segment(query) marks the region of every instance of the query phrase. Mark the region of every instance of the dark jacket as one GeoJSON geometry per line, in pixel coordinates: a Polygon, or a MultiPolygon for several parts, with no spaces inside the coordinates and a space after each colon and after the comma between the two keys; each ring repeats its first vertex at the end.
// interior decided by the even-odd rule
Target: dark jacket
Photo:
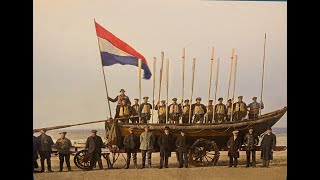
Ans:
{"type": "Polygon", "coordinates": [[[70,153],[70,149],[72,146],[72,145],[71,141],[67,138],[61,139],[63,138],[59,138],[56,142],[56,148],[57,148],[59,153],[62,154],[68,154],[70,153]]]}
{"type": "Polygon", "coordinates": [[[194,110],[196,106],[201,106],[204,111],[204,114],[202,115],[206,114],[207,110],[206,106],[205,105],[200,103],[201,104],[195,103],[191,105],[191,116],[195,115],[194,114],[194,110]]]}
{"type": "Polygon", "coordinates": [[[223,103],[221,104],[216,104],[214,108],[214,113],[217,114],[218,107],[222,106],[224,110],[223,114],[226,115],[227,113],[227,108],[223,103]]]}
{"type": "Polygon", "coordinates": [[[101,148],[105,147],[104,146],[103,142],[100,136],[94,136],[96,137],[91,136],[89,138],[88,136],[86,143],[86,147],[89,151],[89,153],[97,152],[101,152],[101,148]]]}
{"type": "Polygon", "coordinates": [[[126,151],[131,150],[135,150],[139,149],[139,137],[137,135],[133,134],[127,134],[129,135],[125,136],[123,143],[125,147],[126,151]]]}
{"type": "MultiPolygon", "coordinates": [[[[182,114],[182,109],[181,104],[176,104],[178,107],[178,111],[180,112],[176,113],[180,115],[182,114]]],[[[170,109],[172,105],[173,107],[173,104],[170,104],[168,107],[168,114],[171,116],[175,115],[175,113],[170,113],[170,109]]]]}
{"type": "MultiPolygon", "coordinates": [[[[116,111],[115,118],[120,118],[119,113],[120,115],[120,110],[122,106],[123,105],[117,105],[116,107],[116,111]]],[[[132,108],[130,105],[127,105],[129,111],[129,115],[126,116],[130,116],[134,113],[133,111],[135,110],[133,109],[132,108]]],[[[121,116],[124,117],[125,117],[125,116],[121,116]]]]}
{"type": "Polygon", "coordinates": [[[228,148],[229,148],[228,152],[228,156],[230,157],[239,158],[239,151],[237,150],[240,150],[242,142],[241,144],[241,141],[239,137],[237,137],[234,141],[234,137],[232,137],[234,136],[230,137],[227,143],[228,148]]]}
{"type": "Polygon", "coordinates": [[[44,151],[51,152],[52,150],[52,146],[54,143],[51,137],[45,134],[40,134],[42,135],[38,136],[38,151],[44,151]]]}
{"type": "Polygon", "coordinates": [[[246,150],[254,150],[257,145],[258,145],[259,141],[259,139],[257,135],[253,133],[253,134],[250,135],[248,132],[244,138],[244,145],[246,146],[246,150]]]}
{"type": "Polygon", "coordinates": [[[187,152],[189,148],[189,138],[185,135],[186,136],[181,136],[180,134],[176,140],[175,145],[176,143],[177,151],[180,152],[187,152]]]}
{"type": "Polygon", "coordinates": [[[135,104],[131,106],[132,110],[132,115],[137,116],[139,111],[139,105],[140,104],[136,105],[135,104]],[[136,112],[135,108],[137,106],[138,107],[136,112]]]}
{"type": "Polygon", "coordinates": [[[159,138],[158,140],[158,144],[160,148],[160,157],[171,157],[171,151],[173,150],[174,144],[173,140],[173,136],[170,132],[167,136],[165,133],[162,133],[159,138]]]}
{"type": "Polygon", "coordinates": [[[38,159],[38,140],[36,136],[33,136],[33,155],[34,159],[38,159]]]}
{"type": "Polygon", "coordinates": [[[261,159],[268,160],[272,160],[273,158],[273,153],[272,151],[276,145],[276,136],[272,133],[269,135],[265,134],[261,142],[261,159]]]}
{"type": "Polygon", "coordinates": [[[124,95],[122,98],[121,95],[118,95],[117,97],[113,99],[109,97],[108,98],[109,101],[114,102],[118,102],[116,103],[121,104],[122,99],[126,99],[126,102],[131,105],[131,102],[128,96],[124,95]]]}
{"type": "Polygon", "coordinates": [[[152,108],[152,105],[149,103],[144,103],[140,104],[138,115],[142,117],[150,116],[152,108]],[[146,115],[145,113],[142,113],[143,108],[145,104],[149,105],[150,109],[150,114],[146,115]]]}

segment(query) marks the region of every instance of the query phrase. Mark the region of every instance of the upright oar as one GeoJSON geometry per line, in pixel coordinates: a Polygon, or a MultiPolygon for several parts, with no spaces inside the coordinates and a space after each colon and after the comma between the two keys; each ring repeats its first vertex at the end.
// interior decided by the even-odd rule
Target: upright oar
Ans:
{"type": "Polygon", "coordinates": [[[181,92],[182,90],[181,95],[181,100],[185,99],[184,98],[184,76],[185,72],[184,74],[185,68],[185,48],[183,48],[182,51],[182,87],[181,92]]]}
{"type": "Polygon", "coordinates": [[[156,57],[154,57],[153,60],[153,66],[152,81],[152,108],[153,106],[152,111],[152,115],[151,113],[152,119],[152,124],[154,121],[154,108],[155,104],[154,100],[155,90],[155,76],[156,72],[155,74],[156,70],[156,57]]]}
{"type": "Polygon", "coordinates": [[[189,116],[189,122],[192,123],[191,112],[192,99],[193,95],[194,83],[195,67],[195,64],[196,58],[193,58],[192,73],[192,85],[191,90],[190,101],[189,116]]]}
{"type": "MultiPolygon", "coordinates": [[[[211,92],[211,87],[212,77],[213,63],[214,49],[215,48],[211,48],[210,63],[209,77],[208,90],[208,101],[209,103],[211,92]]],[[[208,117],[206,121],[208,121],[208,118],[210,117],[208,117]]]]}
{"type": "Polygon", "coordinates": [[[169,98],[168,99],[169,95],[169,60],[167,57],[166,62],[166,123],[168,123],[168,108],[167,108],[169,104],[168,102],[169,98]]]}
{"type": "Polygon", "coordinates": [[[229,73],[228,84],[228,88],[226,101],[228,101],[229,97],[230,88],[231,82],[231,77],[233,66],[234,51],[234,48],[232,48],[232,52],[230,60],[230,66],[229,73]]]}
{"type": "MultiPolygon", "coordinates": [[[[263,92],[264,82],[264,69],[265,65],[264,67],[265,63],[265,57],[266,43],[266,34],[265,32],[264,47],[263,60],[263,64],[262,79],[261,94],[260,99],[262,103],[263,92]]],[[[259,115],[260,113],[260,117],[262,112],[261,108],[261,106],[259,110],[260,110],[259,115]]]]}
{"type": "MultiPolygon", "coordinates": [[[[161,52],[161,64],[160,68],[159,83],[158,98],[158,102],[162,101],[161,100],[160,97],[161,99],[161,87],[162,81],[163,67],[164,56],[164,52],[161,52]]],[[[159,124],[159,119],[157,121],[159,124]]]]}
{"type": "MultiPolygon", "coordinates": [[[[234,75],[233,88],[232,95],[232,99],[234,99],[235,90],[236,86],[236,76],[237,62],[237,55],[235,55],[234,68],[234,75]]],[[[234,102],[232,100],[231,107],[231,120],[232,122],[233,114],[233,106],[234,102]]]]}
{"type": "MultiPolygon", "coordinates": [[[[219,73],[220,59],[219,57],[217,60],[217,64],[215,78],[216,76],[215,83],[215,87],[214,102],[214,108],[215,108],[217,96],[218,83],[219,73]]],[[[213,118],[214,120],[214,112],[213,113],[212,117],[213,116],[212,120],[213,118]]]]}

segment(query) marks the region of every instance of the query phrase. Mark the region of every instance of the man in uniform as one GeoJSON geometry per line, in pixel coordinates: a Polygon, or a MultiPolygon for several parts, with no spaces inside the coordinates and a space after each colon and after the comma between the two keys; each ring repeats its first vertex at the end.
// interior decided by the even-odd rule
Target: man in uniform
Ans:
{"type": "Polygon", "coordinates": [[[229,167],[233,167],[231,166],[237,167],[238,163],[239,153],[239,151],[241,147],[241,141],[239,137],[238,136],[238,130],[236,130],[232,132],[233,134],[232,138],[231,136],[227,143],[228,151],[228,155],[230,159],[229,163],[229,167]]]}
{"type": "Polygon", "coordinates": [[[196,123],[200,121],[200,123],[203,123],[204,117],[204,115],[207,111],[206,106],[200,103],[201,102],[201,98],[199,97],[196,98],[196,103],[192,104],[191,109],[191,114],[192,112],[191,116],[194,116],[194,120],[193,123],[196,123]]]}
{"type": "Polygon", "coordinates": [[[173,135],[168,131],[170,130],[169,127],[166,126],[164,129],[165,132],[161,134],[158,140],[158,144],[160,148],[160,169],[163,168],[163,164],[165,168],[168,168],[168,158],[171,157],[171,152],[173,148],[174,144],[173,139],[173,135]]]}
{"type": "Polygon", "coordinates": [[[53,172],[51,168],[51,158],[52,146],[54,143],[51,137],[45,134],[46,133],[46,129],[41,129],[41,134],[42,135],[38,136],[38,141],[39,149],[38,149],[40,157],[41,165],[41,172],[44,172],[44,163],[45,159],[47,161],[48,171],[49,172],[53,172]]]}
{"type": "Polygon", "coordinates": [[[93,130],[91,131],[92,135],[91,136],[87,138],[86,145],[86,150],[87,148],[89,152],[90,162],[90,170],[92,170],[96,163],[97,161],[98,163],[100,170],[104,169],[103,168],[103,167],[101,159],[101,148],[105,147],[104,146],[103,142],[100,136],[97,136],[97,130],[93,130]]]}
{"type": "Polygon", "coordinates": [[[148,123],[146,122],[149,121],[151,117],[151,113],[152,105],[149,103],[148,102],[149,97],[143,97],[144,102],[140,105],[139,110],[139,118],[140,122],[144,123],[148,123]]]}
{"type": "Polygon", "coordinates": [[[181,131],[181,136],[178,136],[178,137],[175,143],[177,148],[178,157],[179,163],[179,168],[182,168],[184,164],[185,168],[189,167],[188,166],[188,157],[189,143],[188,138],[184,130],[181,131]]]}
{"type": "Polygon", "coordinates": [[[190,108],[189,101],[187,98],[185,101],[184,99],[184,105],[182,107],[182,123],[189,123],[189,112],[190,108]]]}
{"type": "Polygon", "coordinates": [[[221,102],[223,102],[223,98],[221,97],[218,99],[219,103],[215,105],[214,114],[215,112],[214,120],[215,118],[215,123],[218,123],[218,121],[225,122],[225,121],[224,117],[225,118],[227,113],[227,109],[225,105],[221,102]]]}
{"type": "Polygon", "coordinates": [[[120,90],[120,95],[119,95],[115,98],[113,99],[109,97],[108,98],[109,101],[113,102],[117,102],[117,105],[121,105],[122,100],[125,99],[126,99],[127,102],[130,106],[131,104],[131,102],[128,96],[125,95],[125,90],[123,89],[120,90]]]}
{"type": "Polygon", "coordinates": [[[69,171],[71,171],[70,160],[70,149],[72,146],[72,145],[71,141],[67,138],[64,136],[68,133],[66,132],[61,132],[61,138],[59,138],[56,142],[56,148],[58,149],[59,155],[60,168],[59,172],[62,172],[63,168],[64,159],[65,159],[68,170],[69,171]]]}
{"type": "Polygon", "coordinates": [[[250,155],[252,152],[252,166],[255,167],[256,167],[256,151],[255,149],[259,142],[259,139],[257,135],[253,133],[253,127],[249,128],[249,132],[244,138],[244,144],[246,147],[246,152],[247,162],[246,167],[249,167],[250,165],[250,155]]]}
{"type": "Polygon", "coordinates": [[[176,123],[174,124],[179,124],[179,120],[182,113],[182,111],[181,104],[178,104],[177,102],[177,98],[174,98],[172,99],[173,103],[169,105],[168,110],[169,108],[169,112],[168,115],[169,113],[170,124],[176,123]]]}
{"type": "Polygon", "coordinates": [[[206,106],[207,111],[205,119],[206,124],[207,123],[212,123],[213,115],[213,100],[209,100],[208,104],[207,108],[206,106]]]}
{"type": "Polygon", "coordinates": [[[232,101],[233,100],[229,99],[226,105],[227,110],[226,121],[231,121],[232,107],[232,101]]]}
{"type": "Polygon", "coordinates": [[[158,115],[159,123],[166,123],[166,107],[165,100],[162,100],[160,105],[160,103],[159,101],[155,107],[155,110],[158,110],[158,115]]]}
{"type": "Polygon", "coordinates": [[[130,105],[126,102],[126,99],[122,99],[122,101],[121,105],[117,105],[116,110],[115,118],[121,118],[120,121],[122,123],[129,123],[129,119],[132,114],[132,110],[130,105]]]}
{"type": "Polygon", "coordinates": [[[141,169],[145,168],[145,165],[146,155],[147,153],[148,163],[149,167],[151,167],[151,158],[152,152],[154,148],[155,137],[153,133],[149,131],[149,126],[145,126],[144,128],[145,132],[143,132],[140,136],[140,147],[142,155],[142,165],[141,169]]]}
{"type": "Polygon", "coordinates": [[[269,167],[270,160],[273,160],[273,149],[275,148],[276,144],[276,136],[271,132],[271,128],[267,128],[266,134],[264,136],[261,142],[261,158],[263,161],[263,166],[261,167],[269,167]]]}
{"type": "Polygon", "coordinates": [[[134,129],[135,128],[131,127],[129,129],[130,134],[126,135],[123,142],[127,156],[126,169],[128,169],[130,165],[131,153],[132,155],[135,169],[137,169],[137,151],[139,147],[139,138],[138,136],[134,134],[134,129]]]}
{"type": "MultiPolygon", "coordinates": [[[[138,116],[139,108],[139,99],[135,98],[134,101],[134,105],[132,105],[132,115],[134,116],[138,116]]],[[[139,121],[139,117],[132,117],[129,119],[133,122],[131,123],[138,123],[139,121]]]]}
{"type": "Polygon", "coordinates": [[[262,101],[260,102],[262,103],[259,103],[255,100],[257,100],[257,97],[254,97],[252,98],[253,102],[248,105],[247,108],[249,108],[249,113],[248,115],[249,119],[257,118],[259,114],[260,109],[264,109],[264,105],[262,101]]]}
{"type": "Polygon", "coordinates": [[[246,103],[241,100],[243,100],[243,96],[239,96],[238,98],[238,102],[234,103],[233,106],[233,121],[236,121],[241,120],[245,118],[247,114],[247,108],[246,103]]]}

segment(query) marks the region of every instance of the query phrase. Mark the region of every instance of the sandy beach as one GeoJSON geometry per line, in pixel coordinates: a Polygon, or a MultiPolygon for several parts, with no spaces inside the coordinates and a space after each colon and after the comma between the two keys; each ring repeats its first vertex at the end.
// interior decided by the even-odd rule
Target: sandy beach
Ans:
{"type": "MultiPolygon", "coordinates": [[[[269,168],[261,168],[262,163],[260,157],[260,152],[257,152],[257,168],[245,168],[245,151],[240,152],[239,166],[236,168],[231,168],[227,167],[228,161],[227,151],[222,151],[221,154],[220,159],[217,166],[205,167],[197,167],[191,166],[188,168],[178,168],[175,153],[172,153],[172,156],[169,160],[169,169],[158,169],[159,165],[159,153],[153,153],[152,158],[153,168],[137,169],[133,169],[132,163],[130,169],[122,169],[124,165],[124,159],[120,156],[118,160],[115,164],[115,169],[85,171],[78,169],[74,164],[72,155],[71,158],[71,164],[73,171],[68,173],[64,164],[64,172],[58,172],[59,168],[59,161],[57,156],[52,156],[52,169],[56,172],[50,173],[34,173],[34,179],[37,180],[89,180],[93,179],[97,180],[108,179],[126,179],[130,178],[139,179],[161,179],[165,180],[180,179],[186,180],[191,179],[230,180],[250,179],[255,180],[257,179],[262,180],[277,180],[286,179],[287,173],[287,151],[282,151],[274,152],[274,158],[269,168]]],[[[138,157],[138,165],[140,168],[141,162],[141,155],[139,152],[138,157]]],[[[106,161],[102,158],[104,167],[106,169],[106,161]]],[[[39,159],[38,161],[40,166],[39,159]]]]}

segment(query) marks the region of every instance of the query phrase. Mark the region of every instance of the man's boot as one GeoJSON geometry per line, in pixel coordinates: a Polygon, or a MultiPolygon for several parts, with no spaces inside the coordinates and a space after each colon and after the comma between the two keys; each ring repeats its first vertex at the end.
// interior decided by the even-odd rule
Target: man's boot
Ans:
{"type": "Polygon", "coordinates": [[[165,157],[165,168],[168,168],[168,157],[165,157]]]}

